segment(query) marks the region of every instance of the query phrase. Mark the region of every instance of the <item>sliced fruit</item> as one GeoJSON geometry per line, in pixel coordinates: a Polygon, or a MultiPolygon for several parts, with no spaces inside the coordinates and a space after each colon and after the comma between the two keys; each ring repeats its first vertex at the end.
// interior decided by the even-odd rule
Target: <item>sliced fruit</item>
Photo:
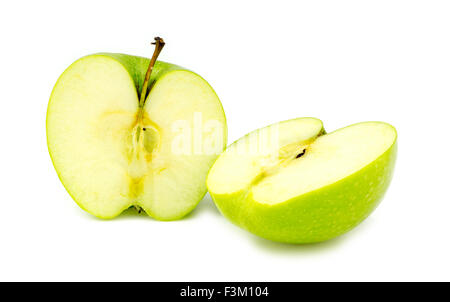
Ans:
{"type": "Polygon", "coordinates": [[[195,73],[165,62],[156,62],[149,82],[150,92],[141,106],[137,94],[142,89],[149,59],[118,54],[98,54],[85,57],[72,64],[61,76],[55,86],[50,99],[47,115],[47,137],[49,150],[55,167],[62,182],[75,201],[84,209],[97,217],[112,218],[131,206],[144,209],[152,217],[163,220],[171,220],[183,217],[193,209],[206,193],[205,178],[209,169],[226,144],[226,125],[225,116],[219,99],[207,82],[195,73]]]}
{"type": "Polygon", "coordinates": [[[237,141],[221,155],[211,169],[207,179],[207,186],[213,199],[223,214],[236,224],[262,237],[276,241],[296,243],[317,242],[333,238],[350,230],[367,217],[379,203],[387,188],[392,176],[396,153],[396,130],[388,124],[379,122],[369,122],[356,124],[325,135],[320,121],[310,118],[287,121],[258,130],[237,141]],[[261,135],[271,129],[277,128],[280,138],[290,138],[285,141],[279,140],[269,155],[262,156],[257,152],[249,151],[242,156],[234,151],[238,145],[245,144],[250,151],[256,145],[247,138],[261,135]]]}

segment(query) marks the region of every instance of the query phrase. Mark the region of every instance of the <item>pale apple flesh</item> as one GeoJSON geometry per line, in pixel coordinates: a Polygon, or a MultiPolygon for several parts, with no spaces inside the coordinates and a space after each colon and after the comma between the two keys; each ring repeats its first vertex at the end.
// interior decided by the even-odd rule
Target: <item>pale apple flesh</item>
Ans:
{"type": "Polygon", "coordinates": [[[223,149],[226,143],[226,127],[225,116],[219,99],[207,82],[194,73],[168,63],[156,62],[150,81],[150,91],[143,107],[139,106],[138,96],[149,63],[148,59],[118,54],[99,54],[85,57],[72,64],[61,76],[52,92],[47,114],[47,140],[53,163],[63,184],[76,202],[89,213],[102,218],[113,218],[131,206],[139,207],[156,219],[171,220],[183,217],[193,209],[207,192],[204,180],[209,169],[217,156],[223,149]],[[196,144],[192,143],[193,131],[200,131],[196,144]]]}
{"type": "Polygon", "coordinates": [[[273,125],[256,131],[234,143],[219,157],[211,169],[207,179],[207,186],[212,197],[221,212],[233,222],[255,234],[271,240],[292,243],[306,243],[324,241],[340,235],[355,227],[371,213],[381,200],[391,180],[396,156],[396,131],[391,125],[380,122],[369,122],[356,124],[325,135],[320,120],[308,118],[301,118],[273,125]],[[288,137],[292,140],[280,141],[274,149],[272,155],[266,155],[266,160],[257,152],[240,153],[235,151],[238,145],[247,145],[247,151],[254,145],[247,137],[258,136],[274,127],[278,127],[279,137],[288,137]],[[295,133],[304,133],[302,138],[295,133]]]}

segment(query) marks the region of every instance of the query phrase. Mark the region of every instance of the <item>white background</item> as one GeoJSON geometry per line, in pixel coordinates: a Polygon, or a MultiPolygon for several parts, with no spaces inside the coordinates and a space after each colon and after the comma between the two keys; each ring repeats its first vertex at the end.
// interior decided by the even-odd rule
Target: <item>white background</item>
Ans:
{"type": "Polygon", "coordinates": [[[1,191],[0,196],[0,280],[55,281],[322,281],[367,281],[450,280],[449,114],[450,92],[450,1],[221,1],[85,1],[73,1],[3,1],[0,5],[0,90],[2,138],[0,152],[1,191]],[[46,145],[45,118],[48,99],[54,83],[67,66],[79,57],[96,52],[114,52],[150,56],[153,50],[149,44],[155,35],[161,35],[167,42],[160,58],[196,71],[214,87],[224,106],[228,121],[229,143],[252,130],[282,120],[304,116],[312,116],[322,119],[328,132],[359,121],[380,120],[393,124],[399,132],[399,154],[394,179],[381,205],[363,224],[340,238],[320,244],[299,246],[274,243],[256,237],[236,227],[223,218],[207,195],[195,211],[184,220],[173,222],[159,222],[145,216],[125,215],[110,221],[99,220],[81,210],[71,199],[58,179],[50,160],[46,145]]]}

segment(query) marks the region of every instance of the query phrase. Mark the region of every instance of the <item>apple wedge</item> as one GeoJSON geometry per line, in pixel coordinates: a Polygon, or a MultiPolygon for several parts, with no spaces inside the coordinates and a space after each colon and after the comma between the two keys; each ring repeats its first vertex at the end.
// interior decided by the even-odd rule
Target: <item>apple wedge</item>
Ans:
{"type": "Polygon", "coordinates": [[[290,243],[308,243],[324,241],[340,235],[352,229],[367,217],[379,203],[388,187],[393,173],[396,155],[396,130],[391,125],[380,122],[366,122],[352,125],[325,135],[321,121],[313,118],[300,118],[279,123],[255,131],[233,143],[216,160],[207,177],[207,187],[215,203],[223,215],[239,226],[261,237],[275,241],[290,243]]]}
{"type": "Polygon", "coordinates": [[[206,193],[205,179],[208,171],[216,158],[226,146],[226,123],[223,108],[215,92],[206,81],[197,74],[172,64],[156,61],[156,57],[164,44],[157,44],[158,50],[151,60],[144,58],[118,54],[96,54],[82,58],[71,65],[59,78],[52,92],[47,111],[47,137],[49,151],[55,168],[66,189],[80,207],[99,218],[113,218],[126,209],[133,206],[160,220],[172,220],[181,218],[191,211],[206,193]]]}

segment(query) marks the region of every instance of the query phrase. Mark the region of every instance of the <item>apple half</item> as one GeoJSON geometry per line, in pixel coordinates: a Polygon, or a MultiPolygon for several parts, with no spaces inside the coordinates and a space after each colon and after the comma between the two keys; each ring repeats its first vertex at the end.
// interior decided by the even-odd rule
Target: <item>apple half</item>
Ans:
{"type": "Polygon", "coordinates": [[[129,207],[135,206],[158,220],[173,220],[186,216],[198,203],[206,192],[205,178],[213,162],[226,146],[226,121],[222,106],[212,87],[199,75],[175,65],[158,61],[154,65],[148,83],[150,90],[147,97],[144,93],[144,103],[140,103],[138,95],[143,88],[150,63],[150,59],[120,54],[105,53],[87,56],[73,63],[59,78],[52,92],[47,111],[47,138],[49,151],[55,168],[60,179],[69,193],[81,208],[100,218],[113,218],[129,207]]]}
{"type": "Polygon", "coordinates": [[[300,118],[286,121],[257,130],[240,139],[228,147],[218,158],[212,167],[207,178],[207,187],[220,212],[235,224],[261,237],[275,241],[290,243],[308,243],[324,241],[340,235],[352,229],[367,217],[379,203],[387,189],[393,174],[396,155],[396,130],[391,125],[381,122],[367,122],[354,124],[326,135],[321,121],[314,118],[300,118]]]}

